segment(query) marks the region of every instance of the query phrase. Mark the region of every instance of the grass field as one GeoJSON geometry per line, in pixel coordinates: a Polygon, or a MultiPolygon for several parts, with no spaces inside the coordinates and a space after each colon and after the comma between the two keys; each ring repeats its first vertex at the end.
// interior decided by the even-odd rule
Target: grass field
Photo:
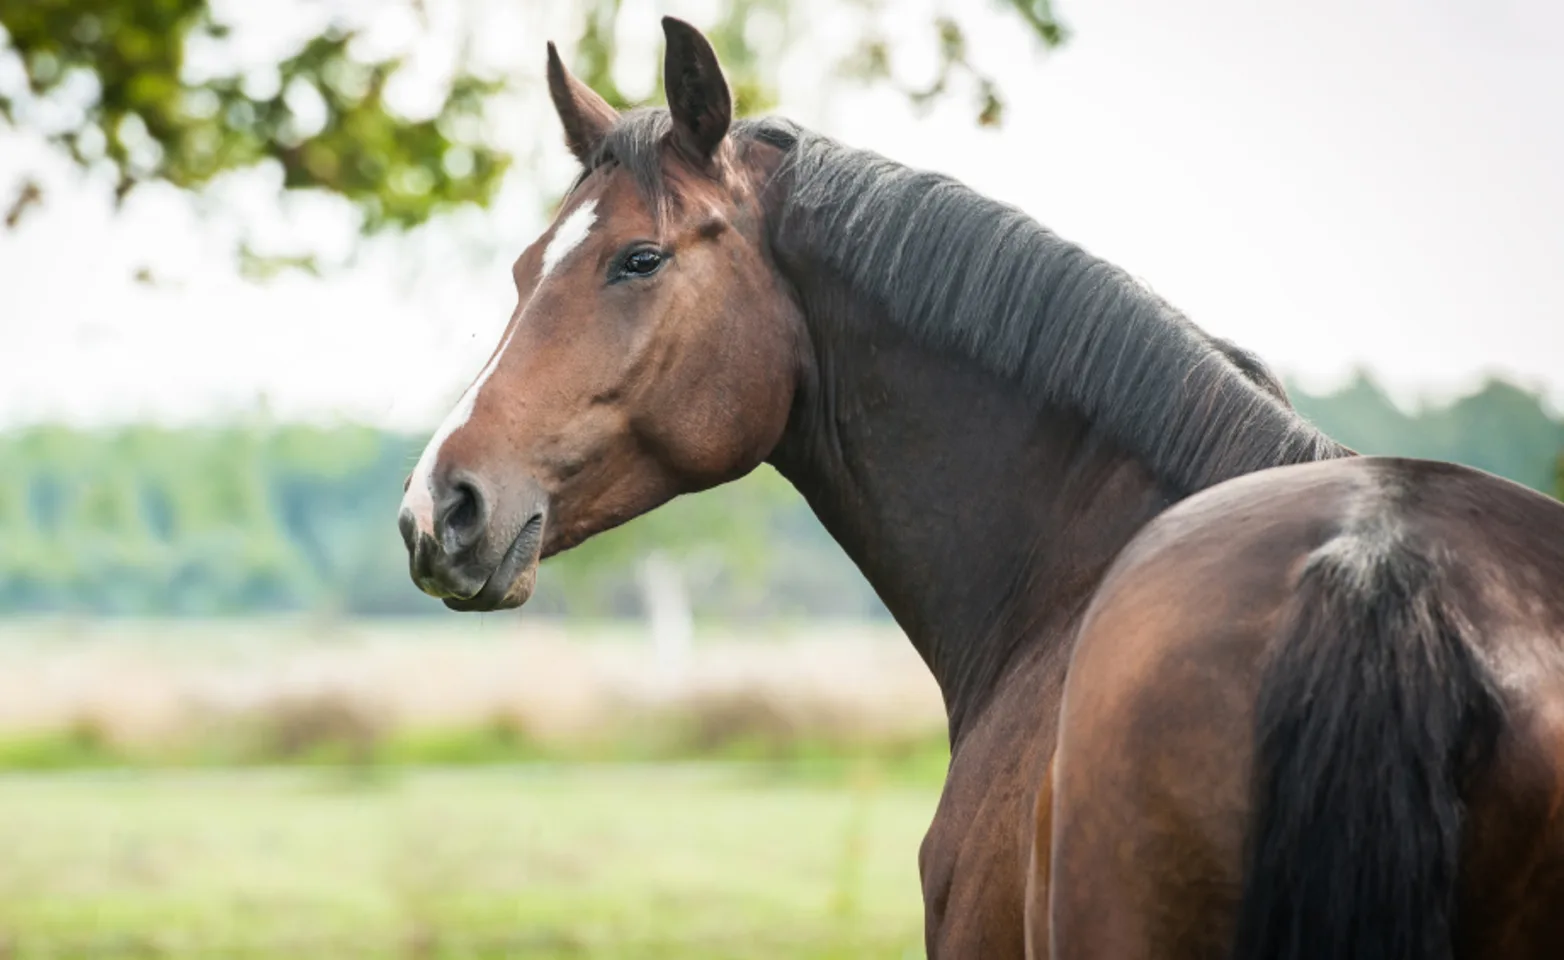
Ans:
{"type": "Polygon", "coordinates": [[[906,958],[923,956],[916,850],[937,798],[937,786],[876,780],[872,773],[815,781],[779,778],[756,767],[731,766],[547,767],[373,771],[367,779],[319,770],[16,774],[0,777],[0,958],[51,957],[452,958],[906,958]]]}

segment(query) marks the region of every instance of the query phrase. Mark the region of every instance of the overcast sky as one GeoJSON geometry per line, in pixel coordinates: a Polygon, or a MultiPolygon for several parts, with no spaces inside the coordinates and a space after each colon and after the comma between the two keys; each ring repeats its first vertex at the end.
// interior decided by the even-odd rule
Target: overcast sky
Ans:
{"type": "MultiPolygon", "coordinates": [[[[1233,0],[1057,0],[1076,35],[1066,50],[1043,58],[1013,20],[981,12],[973,47],[998,74],[1012,104],[1002,131],[977,132],[965,102],[917,117],[891,92],[821,95],[802,83],[782,111],[907,163],[951,172],[1141,276],[1209,331],[1236,339],[1311,386],[1331,386],[1357,366],[1371,366],[1404,401],[1466,389],[1491,372],[1543,389],[1564,409],[1564,6],[1550,0],[1319,0],[1288,4],[1233,0]]],[[[49,162],[40,148],[14,138],[0,141],[0,196],[24,169],[46,172],[50,205],[13,234],[0,234],[0,420],[210,419],[250,406],[261,393],[280,416],[326,419],[342,416],[419,429],[434,425],[482,364],[513,305],[508,263],[543,225],[519,191],[496,214],[459,219],[410,246],[324,280],[292,276],[261,288],[237,279],[225,252],[225,223],[202,221],[181,198],[151,192],[113,219],[101,194],[49,162]],[[165,283],[151,288],[129,278],[148,263],[165,283]]],[[[486,34],[524,80],[541,78],[543,40],[562,29],[500,14],[486,34]]],[[[515,143],[544,143],[548,164],[531,187],[563,184],[571,168],[551,119],[535,114],[518,123],[515,143]]],[[[656,50],[656,2],[628,0],[648,38],[624,69],[647,73],[656,50]]],[[[274,220],[270,192],[255,184],[229,191],[247,224],[274,220]]],[[[341,232],[329,212],[307,210],[293,228],[331,243],[341,232]]],[[[926,17],[905,16],[906,30],[925,31],[926,17]]],[[[673,5],[698,16],[707,0],[673,5]]]]}

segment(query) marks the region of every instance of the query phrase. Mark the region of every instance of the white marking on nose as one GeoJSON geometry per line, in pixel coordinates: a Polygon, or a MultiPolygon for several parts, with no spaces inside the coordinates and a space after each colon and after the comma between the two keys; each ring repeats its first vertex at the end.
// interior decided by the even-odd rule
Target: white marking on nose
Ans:
{"type": "Polygon", "coordinates": [[[588,200],[575,209],[556,229],[552,238],[543,253],[540,280],[547,277],[567,256],[585,240],[596,219],[595,210],[597,200],[588,200]]]}
{"type": "Polygon", "coordinates": [[[467,422],[473,411],[480,391],[497,366],[514,333],[514,325],[488,364],[443,421],[426,446],[416,466],[403,499],[402,508],[411,511],[418,530],[432,536],[434,506],[432,494],[432,478],[443,444],[453,433],[467,422]]]}
{"type": "MultiPolygon", "coordinates": [[[[411,512],[418,530],[430,536],[434,534],[434,510],[432,480],[443,445],[452,434],[466,423],[472,414],[481,390],[497,368],[515,333],[516,325],[514,321],[503,341],[481,373],[446,417],[428,443],[415,467],[400,508],[411,512]]],[[[556,229],[544,252],[539,284],[574,249],[584,241],[595,220],[596,200],[588,200],[575,209],[556,229]]]]}

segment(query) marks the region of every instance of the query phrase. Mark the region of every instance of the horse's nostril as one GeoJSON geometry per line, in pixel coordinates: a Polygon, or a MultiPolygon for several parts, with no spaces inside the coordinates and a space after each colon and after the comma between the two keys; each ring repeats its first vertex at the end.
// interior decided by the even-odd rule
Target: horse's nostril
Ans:
{"type": "Polygon", "coordinates": [[[436,523],[436,533],[449,552],[456,553],[469,547],[481,536],[485,512],[485,501],[479,488],[472,482],[461,480],[452,484],[449,494],[441,505],[441,514],[436,523]]]}
{"type": "Polygon", "coordinates": [[[454,530],[459,530],[472,524],[477,519],[479,510],[479,495],[472,485],[464,482],[456,485],[455,489],[456,499],[447,516],[447,526],[454,530]]]}

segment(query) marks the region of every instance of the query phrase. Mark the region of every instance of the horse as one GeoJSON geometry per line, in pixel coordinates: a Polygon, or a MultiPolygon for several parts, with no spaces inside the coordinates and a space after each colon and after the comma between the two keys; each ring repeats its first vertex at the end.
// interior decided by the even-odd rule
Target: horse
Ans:
{"type": "Polygon", "coordinates": [[[1122,270],[947,176],[916,170],[776,118],[738,119],[712,46],[688,23],[664,19],[666,107],[618,112],[547,52],[548,89],[580,171],[551,225],[513,264],[517,304],[497,347],[412,469],[398,518],[415,584],[457,612],[515,608],[532,595],[538,562],[660,505],[771,465],[790,481],[875,589],[938,682],[948,717],[949,773],[918,857],[930,958],[1212,958],[1404,960],[1564,956],[1564,506],[1509,481],[1449,463],[1356,455],[1298,416],[1263,363],[1208,334],[1122,270]]]}

